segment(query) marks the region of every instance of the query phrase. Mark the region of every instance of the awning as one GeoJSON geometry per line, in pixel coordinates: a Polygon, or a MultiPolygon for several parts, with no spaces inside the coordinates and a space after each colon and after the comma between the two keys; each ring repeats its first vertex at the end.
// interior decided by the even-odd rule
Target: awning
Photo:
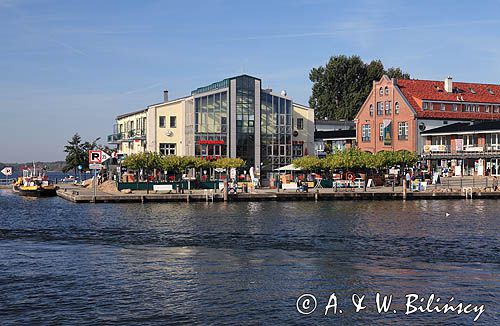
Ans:
{"type": "Polygon", "coordinates": [[[276,171],[301,171],[302,169],[292,164],[291,164],[284,166],[277,169],[274,170],[276,171]]]}

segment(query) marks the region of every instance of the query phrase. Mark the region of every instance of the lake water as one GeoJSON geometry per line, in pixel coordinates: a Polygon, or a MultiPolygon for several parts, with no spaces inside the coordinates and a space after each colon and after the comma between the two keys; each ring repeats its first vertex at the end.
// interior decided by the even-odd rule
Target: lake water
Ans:
{"type": "MultiPolygon", "coordinates": [[[[7,191],[0,191],[0,319],[3,324],[109,324],[130,325],[207,324],[340,324],[344,325],[431,324],[471,324],[477,313],[413,313],[405,316],[405,295],[414,293],[427,298],[433,293],[445,304],[453,296],[453,303],[485,305],[477,324],[500,325],[500,200],[432,201],[277,202],[216,204],[73,204],[58,198],[36,199],[18,197],[7,191]],[[304,293],[313,294],[317,300],[317,308],[309,315],[299,314],[296,305],[297,299],[304,293]],[[394,296],[389,312],[378,314],[375,305],[376,292],[394,296]],[[354,293],[365,296],[365,309],[356,313],[350,298],[354,293]],[[337,299],[338,310],[325,316],[325,307],[332,292],[337,299]]],[[[300,309],[312,306],[299,302],[300,309]]]]}

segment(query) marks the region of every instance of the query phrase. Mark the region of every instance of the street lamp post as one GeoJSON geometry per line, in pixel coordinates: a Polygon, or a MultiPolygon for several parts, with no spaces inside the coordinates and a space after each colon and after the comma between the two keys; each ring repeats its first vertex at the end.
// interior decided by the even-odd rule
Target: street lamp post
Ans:
{"type": "Polygon", "coordinates": [[[406,175],[406,166],[405,155],[405,151],[403,151],[403,174],[404,172],[403,179],[403,200],[407,199],[406,198],[406,188],[407,184],[406,175]]]}

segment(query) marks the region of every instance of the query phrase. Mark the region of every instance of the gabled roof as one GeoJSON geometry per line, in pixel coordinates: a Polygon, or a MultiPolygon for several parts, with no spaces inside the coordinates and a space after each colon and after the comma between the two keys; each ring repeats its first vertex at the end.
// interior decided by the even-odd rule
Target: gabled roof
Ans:
{"type": "Polygon", "coordinates": [[[471,123],[456,123],[447,125],[437,128],[427,130],[421,133],[422,135],[445,134],[455,134],[464,133],[479,132],[477,133],[486,132],[496,132],[500,131],[500,119],[495,121],[487,121],[471,123]]]}

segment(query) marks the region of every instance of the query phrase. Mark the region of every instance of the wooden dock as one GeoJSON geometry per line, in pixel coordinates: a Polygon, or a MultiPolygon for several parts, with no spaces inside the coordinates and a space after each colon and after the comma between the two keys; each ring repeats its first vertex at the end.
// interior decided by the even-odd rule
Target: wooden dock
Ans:
{"type": "MultiPolygon", "coordinates": [[[[228,201],[235,202],[270,201],[323,201],[332,200],[403,200],[403,194],[400,192],[382,191],[373,191],[365,192],[361,191],[351,192],[339,192],[325,191],[315,192],[311,191],[306,193],[296,192],[259,191],[252,193],[242,193],[232,194],[228,196],[228,201]]],[[[95,198],[96,203],[134,203],[157,202],[222,202],[224,198],[222,193],[214,193],[210,191],[197,190],[190,193],[153,193],[111,194],[98,192],[95,198]]],[[[406,195],[406,200],[436,200],[453,199],[457,200],[466,198],[464,192],[408,192],[406,195]]],[[[91,192],[85,189],[77,188],[62,188],[57,191],[57,195],[66,200],[76,203],[88,203],[95,202],[91,192]]],[[[472,199],[500,199],[500,192],[472,192],[472,199]]]]}

